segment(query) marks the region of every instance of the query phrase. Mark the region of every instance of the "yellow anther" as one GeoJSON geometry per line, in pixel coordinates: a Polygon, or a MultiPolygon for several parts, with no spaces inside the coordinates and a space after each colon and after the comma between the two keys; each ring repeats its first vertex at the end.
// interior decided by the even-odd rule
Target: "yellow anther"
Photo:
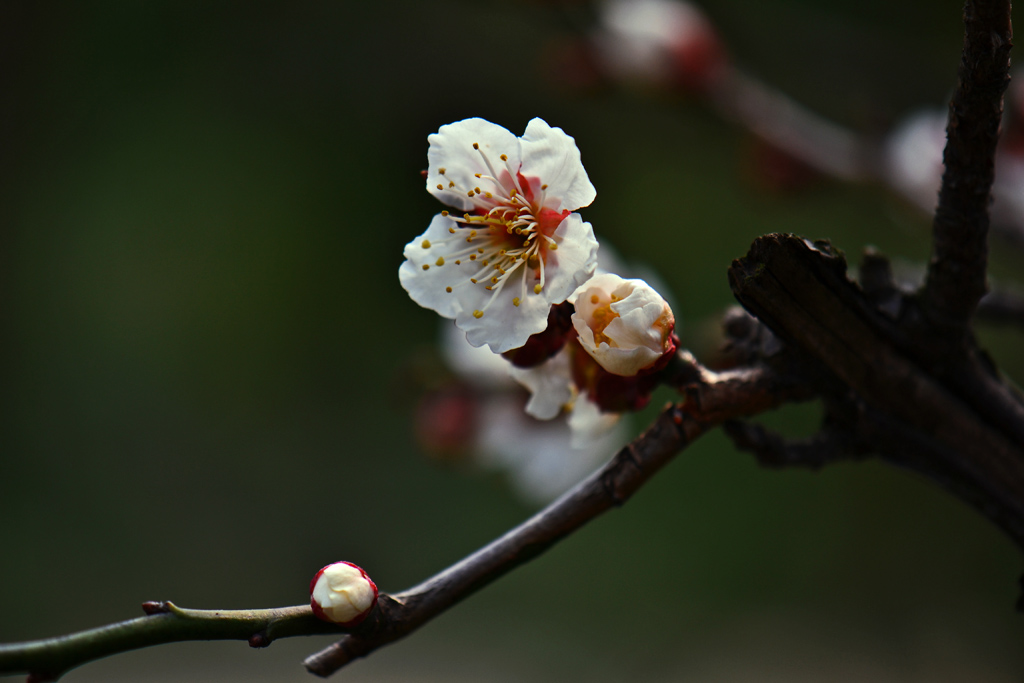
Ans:
{"type": "Polygon", "coordinates": [[[470,243],[473,241],[472,237],[468,237],[464,240],[468,243],[470,243]]]}
{"type": "Polygon", "coordinates": [[[499,158],[504,162],[505,160],[506,162],[508,158],[506,154],[501,154],[499,158]]]}
{"type": "Polygon", "coordinates": [[[461,260],[456,260],[455,263],[457,265],[461,265],[461,260]]]}
{"type": "Polygon", "coordinates": [[[600,300],[598,296],[596,295],[592,295],[590,299],[591,303],[596,305],[597,304],[598,304],[600,300]]]}
{"type": "Polygon", "coordinates": [[[455,187],[455,183],[452,181],[450,181],[448,186],[449,188],[453,188],[455,187]]]}
{"type": "Polygon", "coordinates": [[[479,310],[475,310],[473,313],[474,318],[480,319],[483,315],[483,311],[479,310]]]}
{"type": "Polygon", "coordinates": [[[491,283],[493,284],[497,284],[498,280],[498,278],[496,277],[492,277],[491,279],[491,283]]]}
{"type": "Polygon", "coordinates": [[[443,257],[439,257],[435,263],[435,265],[439,267],[444,265],[445,261],[443,257]]]}
{"type": "Polygon", "coordinates": [[[444,188],[442,184],[438,184],[437,187],[438,190],[443,190],[444,188]]]}
{"type": "Polygon", "coordinates": [[[441,167],[440,169],[439,167],[439,172],[442,176],[443,175],[446,173],[446,169],[445,167],[441,167]]]}
{"type": "Polygon", "coordinates": [[[470,280],[472,284],[477,284],[478,282],[475,278],[471,278],[470,280]]]}
{"type": "Polygon", "coordinates": [[[476,260],[477,256],[476,254],[472,254],[471,253],[470,258],[471,261],[476,260]]]}
{"type": "Polygon", "coordinates": [[[543,184],[541,187],[541,190],[545,190],[549,187],[548,186],[547,184],[543,184]]]}
{"type": "Polygon", "coordinates": [[[540,294],[542,290],[542,286],[540,284],[536,284],[533,289],[535,294],[540,294]]]}
{"type": "MultiPolygon", "coordinates": [[[[473,143],[473,147],[475,150],[479,150],[479,144],[475,142],[473,143]]],[[[477,317],[479,317],[478,315],[477,317]]]]}
{"type": "Polygon", "coordinates": [[[454,234],[456,232],[455,228],[451,227],[449,227],[449,232],[450,234],[454,234]]]}
{"type": "Polygon", "coordinates": [[[448,286],[447,288],[446,286],[446,292],[448,293],[452,293],[453,290],[452,287],[448,286]]]}
{"type": "Polygon", "coordinates": [[[481,193],[481,189],[479,187],[475,187],[474,190],[475,193],[479,194],[481,193]]]}
{"type": "Polygon", "coordinates": [[[492,193],[488,192],[485,192],[484,195],[487,198],[491,198],[493,197],[492,193]]]}
{"type": "Polygon", "coordinates": [[[517,307],[520,305],[520,298],[518,297],[514,297],[512,303],[513,301],[513,305],[517,307]]]}
{"type": "Polygon", "coordinates": [[[474,195],[474,191],[470,190],[472,191],[468,191],[467,194],[468,197],[473,197],[474,195]]]}
{"type": "Polygon", "coordinates": [[[488,291],[492,291],[493,289],[492,287],[488,285],[489,286],[485,286],[485,289],[488,291]]]}
{"type": "Polygon", "coordinates": [[[482,176],[482,174],[478,173],[476,173],[475,172],[474,177],[479,178],[483,177],[482,176]]]}
{"type": "Polygon", "coordinates": [[[558,245],[557,243],[553,243],[548,246],[549,250],[553,251],[558,249],[558,245]]]}
{"type": "Polygon", "coordinates": [[[431,244],[429,240],[425,239],[424,239],[421,244],[422,249],[426,249],[430,248],[431,244]]]}
{"type": "Polygon", "coordinates": [[[528,257],[527,262],[527,266],[532,269],[536,269],[540,267],[540,258],[535,252],[528,257]]]}
{"type": "Polygon", "coordinates": [[[425,264],[422,266],[422,270],[426,271],[429,270],[430,265],[425,264]]]}

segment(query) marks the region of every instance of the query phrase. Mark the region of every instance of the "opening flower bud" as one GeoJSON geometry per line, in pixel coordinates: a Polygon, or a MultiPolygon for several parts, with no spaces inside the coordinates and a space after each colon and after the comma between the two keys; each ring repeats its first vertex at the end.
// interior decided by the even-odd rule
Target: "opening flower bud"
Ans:
{"type": "Polygon", "coordinates": [[[372,610],[377,600],[379,590],[363,569],[354,564],[342,561],[328,565],[320,569],[312,580],[310,586],[311,606],[315,615],[322,620],[346,626],[355,626],[364,620],[372,610]]]}
{"type": "Polygon", "coordinates": [[[571,299],[576,307],[571,320],[578,334],[579,343],[600,366],[612,374],[629,377],[653,366],[667,354],[675,351],[673,339],[674,316],[666,301],[643,280],[627,279],[609,273],[596,276],[575,291],[571,299]]]}

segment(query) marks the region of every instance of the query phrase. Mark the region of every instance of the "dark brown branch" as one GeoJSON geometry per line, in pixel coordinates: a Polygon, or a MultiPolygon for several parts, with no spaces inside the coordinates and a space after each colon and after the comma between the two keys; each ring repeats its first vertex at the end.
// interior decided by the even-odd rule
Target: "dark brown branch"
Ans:
{"type": "Polygon", "coordinates": [[[932,257],[922,298],[925,314],[932,323],[953,336],[962,335],[979,301],[986,291],[987,239],[995,154],[1002,111],[1002,96],[1009,81],[1008,71],[1012,34],[1009,0],[967,0],[964,11],[965,31],[958,86],[951,101],[944,161],[945,169],[933,226],[934,239],[932,257]]]}
{"type": "Polygon", "coordinates": [[[729,281],[738,300],[786,342],[788,350],[815,370],[815,384],[830,407],[830,417],[842,424],[855,439],[888,460],[927,475],[992,519],[1024,549],[1024,399],[1001,380],[987,359],[968,339],[956,353],[933,334],[914,334],[908,331],[920,329],[920,312],[914,299],[897,301],[898,319],[879,310],[866,294],[846,277],[845,260],[826,243],[811,243],[794,236],[770,235],[757,239],[747,257],[733,263],[729,281]]]}
{"type": "Polygon", "coordinates": [[[759,464],[765,467],[776,468],[803,467],[815,470],[834,462],[859,458],[864,456],[864,452],[853,440],[848,432],[835,429],[824,429],[810,438],[790,440],[758,424],[745,421],[732,420],[725,423],[724,430],[737,448],[753,453],[759,464]]]}
{"type": "Polygon", "coordinates": [[[700,367],[688,353],[682,352],[672,373],[686,388],[687,399],[682,406],[669,406],[643,435],[619,452],[609,464],[550,506],[500,538],[423,583],[398,594],[382,597],[379,610],[355,632],[304,661],[308,671],[326,677],[350,662],[408,634],[453,605],[542,552],[601,513],[626,502],[635,491],[676,454],[704,432],[728,418],[758,413],[792,398],[805,395],[805,388],[790,381],[784,382],[768,368],[748,368],[716,374],[700,367]]]}

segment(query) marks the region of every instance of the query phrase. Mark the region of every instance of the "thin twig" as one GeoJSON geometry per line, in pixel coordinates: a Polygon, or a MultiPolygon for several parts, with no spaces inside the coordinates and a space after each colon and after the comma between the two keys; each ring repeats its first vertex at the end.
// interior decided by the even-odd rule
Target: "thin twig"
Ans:
{"type": "Polygon", "coordinates": [[[777,405],[803,392],[796,385],[779,383],[779,378],[766,368],[748,368],[721,373],[713,373],[699,367],[689,354],[682,352],[679,362],[693,367],[680,375],[700,376],[699,382],[688,386],[688,399],[682,406],[669,406],[643,435],[622,450],[608,465],[532,518],[485,547],[420,585],[385,599],[381,604],[381,616],[370,629],[362,629],[306,659],[305,666],[312,673],[326,677],[350,662],[410,633],[424,623],[519,565],[533,558],[604,511],[622,504],[659,469],[696,438],[729,417],[753,414],[777,405]]]}
{"type": "Polygon", "coordinates": [[[853,440],[848,431],[826,428],[811,437],[803,439],[788,439],[762,425],[748,421],[730,420],[724,424],[723,429],[738,449],[753,453],[759,464],[765,467],[777,469],[799,467],[817,470],[824,466],[835,462],[863,458],[866,454],[853,440]]]}
{"type": "Polygon", "coordinates": [[[945,169],[933,225],[934,240],[932,257],[922,297],[924,311],[932,323],[956,336],[961,336],[986,289],[987,241],[995,152],[1002,112],[1002,96],[1007,86],[1012,32],[1009,0],[967,0],[964,11],[965,30],[958,85],[951,102],[944,159],[945,169]]]}
{"type": "Polygon", "coordinates": [[[246,640],[254,647],[265,647],[274,639],[292,636],[343,633],[348,629],[319,620],[313,614],[309,605],[269,609],[237,610],[198,610],[181,608],[169,602],[145,603],[146,616],[64,636],[36,641],[0,645],[0,675],[29,673],[33,681],[54,681],[69,670],[88,662],[114,654],[165,643],[202,640],[246,640]]]}
{"type": "Polygon", "coordinates": [[[713,85],[709,93],[712,102],[722,116],[743,126],[765,141],[819,172],[846,181],[867,181],[880,174],[880,152],[864,138],[808,110],[785,95],[737,68],[729,68],[713,85]]]}
{"type": "Polygon", "coordinates": [[[669,405],[646,432],[620,451],[611,462],[544,510],[483,548],[417,586],[396,594],[381,593],[375,610],[359,626],[349,629],[318,620],[307,605],[274,609],[220,611],[182,609],[170,603],[146,603],[147,616],[62,637],[0,646],[0,674],[30,673],[33,681],[55,680],[70,669],[90,661],[121,652],[170,642],[233,639],[247,640],[254,647],[266,647],[275,638],[348,632],[346,638],[305,660],[306,668],[324,677],[348,663],[406,635],[481,588],[534,557],[599,514],[625,503],[633,493],[689,443],[724,420],[756,414],[787,401],[807,398],[807,388],[795,380],[784,378],[767,367],[748,367],[717,373],[704,369],[688,352],[680,351],[663,378],[687,396],[680,405],[669,405]]]}

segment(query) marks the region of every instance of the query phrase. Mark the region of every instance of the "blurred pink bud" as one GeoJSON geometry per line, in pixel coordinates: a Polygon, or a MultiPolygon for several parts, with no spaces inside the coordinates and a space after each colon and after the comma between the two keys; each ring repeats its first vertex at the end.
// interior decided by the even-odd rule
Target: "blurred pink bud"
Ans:
{"type": "Polygon", "coordinates": [[[666,87],[675,86],[698,92],[706,91],[723,73],[728,60],[723,45],[710,21],[696,6],[681,0],[606,0],[600,8],[600,30],[593,39],[599,62],[612,79],[666,87]]]}

